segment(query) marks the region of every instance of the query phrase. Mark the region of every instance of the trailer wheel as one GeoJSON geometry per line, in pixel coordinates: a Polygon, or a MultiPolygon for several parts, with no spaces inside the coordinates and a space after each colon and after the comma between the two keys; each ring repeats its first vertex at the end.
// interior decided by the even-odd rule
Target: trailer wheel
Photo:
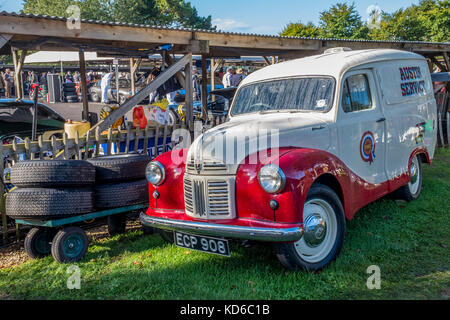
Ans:
{"type": "Polygon", "coordinates": [[[125,233],[126,227],[126,213],[121,213],[123,214],[117,214],[111,215],[107,217],[108,228],[108,232],[110,236],[113,236],[119,234],[125,233]]]}
{"type": "Polygon", "coordinates": [[[60,230],[55,236],[52,243],[51,248],[51,252],[54,259],[59,263],[74,262],[80,261],[86,255],[88,247],[88,239],[85,231],[78,227],[68,227],[60,230]]]}
{"type": "Polygon", "coordinates": [[[46,228],[39,228],[35,227],[28,232],[26,237],[24,241],[24,248],[29,257],[33,259],[43,258],[51,253],[51,242],[54,235],[53,230],[46,228]]]}

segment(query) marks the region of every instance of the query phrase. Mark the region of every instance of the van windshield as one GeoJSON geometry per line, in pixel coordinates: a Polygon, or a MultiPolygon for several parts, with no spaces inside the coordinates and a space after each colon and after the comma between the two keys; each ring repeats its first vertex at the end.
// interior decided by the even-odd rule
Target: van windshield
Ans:
{"type": "Polygon", "coordinates": [[[306,111],[321,112],[326,112],[331,108],[334,90],[334,79],[327,77],[309,77],[305,78],[285,79],[255,83],[244,86],[238,91],[231,113],[233,115],[237,115],[258,112],[306,111]]]}

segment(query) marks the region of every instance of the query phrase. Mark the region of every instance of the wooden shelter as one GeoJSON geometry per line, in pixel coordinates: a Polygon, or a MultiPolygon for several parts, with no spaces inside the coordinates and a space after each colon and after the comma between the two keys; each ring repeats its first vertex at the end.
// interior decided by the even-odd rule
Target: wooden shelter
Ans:
{"type": "MultiPolygon", "coordinates": [[[[130,70],[133,77],[140,61],[155,53],[160,53],[167,68],[155,80],[126,102],[111,115],[111,120],[106,120],[98,125],[105,130],[109,124],[136,105],[141,97],[151,92],[175,74],[186,89],[187,125],[192,126],[192,82],[185,79],[191,79],[193,53],[202,55],[202,60],[211,59],[211,74],[219,67],[225,58],[238,58],[242,56],[262,56],[268,65],[278,60],[284,60],[318,54],[331,47],[347,47],[353,49],[388,48],[412,51],[423,55],[443,70],[449,70],[450,65],[448,55],[450,51],[450,43],[441,43],[410,41],[377,41],[334,39],[301,38],[235,33],[193,29],[161,27],[155,26],[87,20],[80,20],[78,26],[65,18],[0,12],[0,52],[12,50],[16,74],[20,74],[24,59],[29,50],[50,50],[79,51],[80,69],[84,72],[84,51],[95,51],[100,56],[130,58],[130,70]],[[174,59],[174,54],[184,55],[179,59],[174,59]]],[[[83,99],[84,108],[83,114],[87,115],[88,110],[87,99],[83,99]]],[[[83,90],[86,94],[86,84],[82,83],[83,90]]],[[[204,80],[202,89],[206,91],[206,84],[204,80]]],[[[17,85],[20,86],[19,79],[17,75],[17,85]]],[[[214,75],[210,78],[214,82],[214,75]]]]}

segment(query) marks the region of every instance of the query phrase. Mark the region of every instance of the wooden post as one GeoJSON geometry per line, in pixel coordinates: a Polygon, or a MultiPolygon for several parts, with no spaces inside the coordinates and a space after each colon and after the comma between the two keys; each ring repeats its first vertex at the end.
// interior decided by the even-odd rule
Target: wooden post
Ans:
{"type": "Polygon", "coordinates": [[[17,99],[23,99],[23,94],[22,79],[21,74],[24,61],[25,58],[27,54],[27,50],[23,50],[19,58],[19,53],[17,49],[12,49],[12,54],[14,66],[14,74],[15,90],[15,94],[17,99]]]}
{"type": "Polygon", "coordinates": [[[215,59],[211,59],[210,70],[211,76],[210,74],[211,80],[211,91],[215,90],[215,73],[216,69],[214,69],[215,63],[215,59]]]}
{"type": "Polygon", "coordinates": [[[85,58],[84,51],[80,49],[79,54],[79,65],[80,67],[81,85],[82,100],[83,106],[82,119],[88,121],[89,119],[88,95],[87,90],[86,75],[85,58]]]}
{"type": "Polygon", "coordinates": [[[207,86],[208,82],[207,69],[207,62],[206,55],[202,53],[202,86],[201,91],[202,111],[202,117],[205,121],[208,117],[207,100],[207,86]]]}
{"type": "Polygon", "coordinates": [[[188,129],[193,128],[193,92],[192,69],[192,58],[190,58],[188,63],[185,67],[185,122],[188,129]]]}

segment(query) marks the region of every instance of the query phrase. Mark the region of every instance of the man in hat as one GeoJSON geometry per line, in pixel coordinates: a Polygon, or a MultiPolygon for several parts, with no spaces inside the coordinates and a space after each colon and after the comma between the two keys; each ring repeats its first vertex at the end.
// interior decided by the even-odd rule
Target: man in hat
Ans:
{"type": "Polygon", "coordinates": [[[235,69],[233,67],[229,67],[227,68],[227,72],[224,76],[222,80],[225,89],[232,86],[232,78],[235,73],[235,69]]]}

